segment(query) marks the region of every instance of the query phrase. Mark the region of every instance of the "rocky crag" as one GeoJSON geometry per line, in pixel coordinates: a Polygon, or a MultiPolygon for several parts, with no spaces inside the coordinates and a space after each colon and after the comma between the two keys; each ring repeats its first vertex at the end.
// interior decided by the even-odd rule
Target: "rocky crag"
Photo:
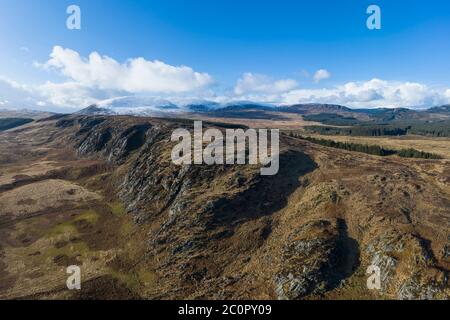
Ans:
{"type": "MultiPolygon", "coordinates": [[[[192,130],[192,121],[118,117],[67,116],[55,124],[72,144],[80,157],[105,160],[113,171],[109,183],[137,224],[148,226],[147,254],[154,262],[159,290],[150,298],[267,299],[371,298],[377,299],[448,299],[450,295],[448,273],[450,266],[450,168],[448,160],[407,160],[394,157],[383,158],[322,147],[282,134],[279,175],[271,177],[259,176],[259,166],[176,166],[170,161],[172,131],[181,127],[192,130]],[[372,264],[381,269],[381,290],[368,290],[366,270],[372,264]]],[[[211,123],[206,125],[223,129],[223,125],[211,123]]]]}

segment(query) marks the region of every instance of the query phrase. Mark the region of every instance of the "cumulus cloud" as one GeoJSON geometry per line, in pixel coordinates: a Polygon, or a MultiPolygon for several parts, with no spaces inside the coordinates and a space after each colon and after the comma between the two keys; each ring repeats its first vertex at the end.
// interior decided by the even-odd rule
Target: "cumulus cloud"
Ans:
{"type": "Polygon", "coordinates": [[[263,75],[249,73],[245,73],[237,82],[234,91],[236,95],[240,96],[245,94],[258,93],[266,93],[270,94],[287,92],[297,87],[298,85],[297,81],[292,79],[288,79],[274,80],[267,76],[263,75]]]}
{"type": "Polygon", "coordinates": [[[0,76],[0,99],[2,108],[31,108],[37,105],[38,98],[33,91],[33,89],[24,85],[22,85],[10,79],[0,76]]]}
{"type": "Polygon", "coordinates": [[[361,108],[390,107],[428,107],[441,104],[448,103],[450,97],[445,95],[448,91],[440,89],[432,88],[420,83],[388,81],[377,79],[363,82],[351,82],[331,88],[309,90],[305,89],[293,90],[285,94],[280,98],[285,104],[312,102],[327,103],[336,103],[346,105],[350,107],[361,108]]]}
{"type": "Polygon", "coordinates": [[[99,89],[95,87],[88,87],[76,82],[72,82],[56,83],[48,82],[35,88],[35,89],[43,99],[47,101],[47,104],[55,106],[61,106],[67,108],[79,109],[98,102],[102,100],[110,98],[110,97],[119,95],[119,92],[111,92],[99,89]]]}
{"type": "MultiPolygon", "coordinates": [[[[4,77],[0,77],[0,107],[6,109],[10,109],[14,110],[19,109],[27,109],[51,111],[71,112],[76,110],[76,108],[68,108],[66,107],[71,104],[56,99],[52,99],[51,95],[55,93],[46,84],[41,86],[36,86],[22,85],[14,81],[4,77]]],[[[76,93],[72,92],[73,99],[78,96],[79,92],[76,93]]],[[[66,96],[67,99],[70,96],[66,96]]],[[[72,105],[73,107],[77,105],[72,105]]]]}
{"type": "Polygon", "coordinates": [[[324,69],[321,69],[316,71],[313,77],[313,79],[315,83],[319,83],[320,81],[325,80],[331,78],[331,73],[328,71],[324,69]]]}
{"type": "Polygon", "coordinates": [[[88,58],[81,57],[79,53],[73,50],[55,46],[48,61],[42,64],[36,63],[36,66],[46,69],[55,69],[68,78],[70,82],[73,82],[86,87],[97,87],[104,90],[114,90],[125,91],[131,93],[179,93],[192,91],[204,88],[210,85],[214,81],[209,74],[196,72],[192,68],[185,66],[172,66],[158,60],[150,61],[143,58],[138,58],[130,59],[124,63],[120,63],[113,59],[107,56],[102,56],[96,52],[92,52],[88,58]]]}
{"type": "Polygon", "coordinates": [[[446,96],[448,100],[448,103],[450,103],[450,89],[447,89],[445,93],[446,96]]]}
{"type": "MultiPolygon", "coordinates": [[[[149,61],[142,58],[130,59],[121,64],[112,58],[93,52],[86,59],[76,51],[55,46],[47,62],[35,65],[43,70],[55,70],[64,77],[61,83],[49,82],[38,85],[24,85],[7,78],[0,77],[0,107],[27,108],[66,112],[75,111],[103,100],[125,96],[147,96],[174,101],[206,100],[222,103],[234,101],[249,101],[282,105],[305,103],[328,103],[344,105],[355,108],[396,107],[412,107],[423,108],[450,103],[450,88],[432,87],[421,83],[392,81],[378,79],[356,82],[349,82],[338,85],[320,88],[302,88],[295,79],[275,79],[265,75],[245,73],[239,78],[231,91],[222,90],[210,85],[214,82],[210,74],[197,72],[187,66],[172,66],[160,61],[149,61]]],[[[327,70],[319,70],[314,76],[317,83],[332,76],[327,70]]]]}

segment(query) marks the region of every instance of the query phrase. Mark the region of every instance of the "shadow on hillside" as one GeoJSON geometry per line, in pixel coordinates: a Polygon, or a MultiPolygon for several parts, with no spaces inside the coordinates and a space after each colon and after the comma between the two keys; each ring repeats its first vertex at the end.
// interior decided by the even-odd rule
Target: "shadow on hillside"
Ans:
{"type": "Polygon", "coordinates": [[[338,268],[335,271],[330,282],[328,282],[332,285],[330,289],[335,289],[340,285],[342,281],[352,276],[360,266],[360,250],[359,243],[354,239],[349,237],[347,224],[344,219],[338,219],[339,239],[337,249],[338,268]]]}
{"type": "Polygon", "coordinates": [[[274,176],[260,176],[256,184],[251,188],[232,199],[224,199],[215,205],[214,211],[214,215],[209,227],[213,228],[221,226],[234,226],[251,220],[270,215],[285,207],[289,197],[293,192],[301,186],[300,182],[300,178],[304,175],[315,170],[317,167],[316,163],[307,155],[301,152],[290,150],[280,155],[280,168],[278,174],[274,176]]]}

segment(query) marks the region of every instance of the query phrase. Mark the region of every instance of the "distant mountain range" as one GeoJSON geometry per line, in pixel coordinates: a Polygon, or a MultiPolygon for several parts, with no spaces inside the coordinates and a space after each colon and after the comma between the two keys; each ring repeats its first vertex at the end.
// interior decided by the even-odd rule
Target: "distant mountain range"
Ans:
{"type": "Polygon", "coordinates": [[[177,101],[147,97],[120,97],[102,101],[92,105],[76,113],[76,114],[87,115],[99,114],[108,115],[124,115],[145,116],[170,115],[190,113],[204,113],[251,109],[268,110],[273,110],[276,106],[243,101],[244,102],[221,103],[205,100],[185,99],[177,101]]]}
{"type": "MultiPolygon", "coordinates": [[[[290,114],[295,114],[304,116],[315,115],[332,115],[360,121],[369,121],[384,122],[414,120],[423,121],[450,120],[450,105],[437,106],[423,110],[403,108],[352,109],[345,106],[330,104],[310,104],[278,105],[257,103],[248,101],[241,101],[222,103],[205,100],[170,100],[147,97],[121,97],[102,101],[76,112],[75,115],[124,115],[148,117],[184,117],[192,114],[223,118],[269,119],[282,118],[290,114]]],[[[38,119],[46,118],[56,114],[55,113],[29,110],[6,110],[0,109],[0,118],[10,118],[14,117],[38,119]]]]}
{"type": "Polygon", "coordinates": [[[450,105],[442,105],[444,106],[434,107],[428,110],[428,112],[435,113],[450,113],[450,105]]]}
{"type": "Polygon", "coordinates": [[[240,116],[247,117],[252,114],[256,114],[260,117],[262,114],[269,113],[271,114],[276,113],[284,114],[291,113],[302,115],[329,114],[335,114],[360,120],[394,121],[395,120],[446,120],[450,119],[450,105],[439,106],[424,110],[416,110],[405,108],[352,109],[341,105],[325,104],[299,104],[288,106],[281,106],[248,102],[249,101],[226,103],[219,103],[205,100],[175,101],[143,97],[122,97],[103,101],[99,103],[92,105],[76,113],[80,115],[118,115],[151,116],[177,117],[189,114],[204,114],[221,117],[231,117],[235,118],[240,116]]]}
{"type": "Polygon", "coordinates": [[[45,118],[54,115],[54,113],[50,112],[38,111],[34,110],[22,109],[18,110],[0,109],[0,118],[30,118],[35,120],[45,118]]]}
{"type": "Polygon", "coordinates": [[[76,113],[83,115],[101,114],[106,115],[124,115],[149,116],[157,114],[204,113],[209,113],[220,112],[218,113],[252,110],[257,110],[304,114],[314,113],[341,112],[354,112],[355,110],[342,106],[337,105],[315,104],[310,104],[287,106],[280,106],[269,104],[264,104],[247,101],[242,101],[222,103],[204,100],[193,100],[173,101],[161,99],[144,97],[120,97],[99,102],[88,107],[76,113]]]}

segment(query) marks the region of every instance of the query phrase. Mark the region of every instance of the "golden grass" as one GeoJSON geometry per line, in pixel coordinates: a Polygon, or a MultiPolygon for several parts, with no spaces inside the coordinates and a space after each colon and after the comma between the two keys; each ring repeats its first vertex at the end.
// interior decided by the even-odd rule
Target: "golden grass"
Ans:
{"type": "Polygon", "coordinates": [[[2,205],[0,208],[0,215],[11,215],[15,217],[25,216],[52,208],[61,207],[65,205],[69,202],[76,204],[82,201],[92,200],[101,198],[98,194],[89,191],[82,187],[70,182],[62,180],[47,180],[38,182],[20,187],[4,193],[0,195],[0,202],[2,205]]]}
{"type": "Polygon", "coordinates": [[[154,272],[146,269],[143,267],[135,271],[126,272],[113,270],[112,268],[109,273],[115,278],[126,285],[127,287],[133,291],[138,292],[146,288],[150,288],[154,286],[156,281],[156,276],[154,272]]]}
{"type": "Polygon", "coordinates": [[[125,209],[122,203],[118,202],[114,202],[110,204],[109,203],[109,208],[110,207],[113,214],[117,216],[121,216],[125,214],[125,209]]]}

